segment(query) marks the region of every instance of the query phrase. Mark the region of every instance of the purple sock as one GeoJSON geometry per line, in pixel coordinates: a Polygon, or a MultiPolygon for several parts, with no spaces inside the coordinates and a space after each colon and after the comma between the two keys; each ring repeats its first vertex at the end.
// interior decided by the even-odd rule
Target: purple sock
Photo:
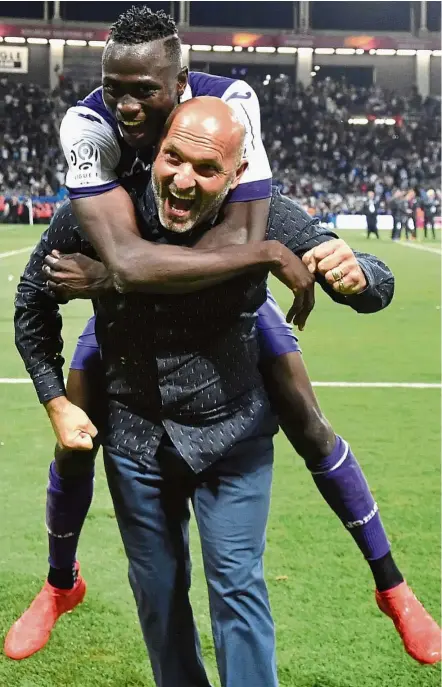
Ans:
{"type": "Polygon", "coordinates": [[[331,454],[316,465],[312,475],[318,489],[325,500],[349,531],[365,558],[369,561],[381,558],[390,552],[390,545],[379,514],[377,505],[371,493],[361,468],[347,443],[341,437],[337,436],[335,446],[331,454]]]}
{"type": "Polygon", "coordinates": [[[90,506],[92,501],[94,472],[80,477],[68,478],[61,478],[56,471],[55,460],[50,464],[49,475],[49,482],[47,490],[46,515],[46,521],[49,539],[49,562],[50,568],[72,570],[76,560],[76,555],[79,537],[90,506]]]}

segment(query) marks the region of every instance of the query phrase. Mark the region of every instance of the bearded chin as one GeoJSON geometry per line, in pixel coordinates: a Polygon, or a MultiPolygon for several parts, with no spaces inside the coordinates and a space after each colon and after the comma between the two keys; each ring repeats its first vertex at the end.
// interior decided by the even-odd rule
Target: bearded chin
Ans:
{"type": "Polygon", "coordinates": [[[215,218],[219,211],[230,189],[230,183],[214,198],[210,206],[204,213],[192,218],[191,216],[187,221],[181,223],[177,221],[170,220],[166,215],[165,210],[165,200],[161,195],[161,187],[154,173],[152,176],[152,186],[156,203],[159,219],[162,226],[167,230],[174,233],[181,234],[189,232],[198,225],[215,218]]]}
{"type": "Polygon", "coordinates": [[[169,220],[166,215],[164,208],[165,202],[161,194],[160,188],[161,188],[154,172],[152,175],[152,186],[159,219],[161,224],[166,230],[177,233],[183,233],[190,230],[193,226],[188,226],[191,221],[181,224],[179,224],[169,220]]]}
{"type": "Polygon", "coordinates": [[[192,230],[196,224],[196,221],[190,218],[186,222],[180,223],[169,220],[165,215],[164,210],[163,212],[164,204],[162,208],[159,212],[160,221],[163,227],[167,230],[174,233],[181,234],[188,232],[192,230]]]}

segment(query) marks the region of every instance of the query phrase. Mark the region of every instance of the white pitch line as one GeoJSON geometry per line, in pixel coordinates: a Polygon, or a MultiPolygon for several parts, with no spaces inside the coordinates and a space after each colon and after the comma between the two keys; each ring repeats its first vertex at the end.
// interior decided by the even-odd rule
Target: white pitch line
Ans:
{"type": "Polygon", "coordinates": [[[423,389],[442,389],[442,383],[431,383],[409,382],[312,382],[313,387],[349,388],[400,388],[423,389]]]}
{"type": "Polygon", "coordinates": [[[26,384],[31,383],[31,379],[29,378],[0,378],[0,384],[26,384]]]}
{"type": "Polygon", "coordinates": [[[425,245],[417,244],[413,242],[407,241],[409,242],[395,242],[396,244],[401,246],[424,251],[427,252],[439,255],[440,256],[442,255],[442,251],[439,249],[425,245]]]}
{"type": "MultiPolygon", "coordinates": [[[[314,387],[347,388],[397,388],[420,389],[442,389],[442,383],[399,382],[342,382],[311,382],[314,387]]],[[[31,378],[0,378],[0,384],[27,384],[31,383],[31,378]]]]}
{"type": "Polygon", "coordinates": [[[29,246],[17,250],[9,251],[8,252],[0,253],[0,259],[2,259],[17,255],[24,253],[28,253],[32,250],[33,250],[35,246],[29,246]]]}

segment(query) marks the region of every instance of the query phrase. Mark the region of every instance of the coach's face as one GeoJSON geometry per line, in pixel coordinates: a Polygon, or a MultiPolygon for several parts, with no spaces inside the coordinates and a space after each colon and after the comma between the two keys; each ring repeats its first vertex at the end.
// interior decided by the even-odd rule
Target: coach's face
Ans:
{"type": "MultiPolygon", "coordinates": [[[[170,231],[181,233],[189,231],[197,225],[215,217],[229,191],[235,188],[247,166],[241,155],[243,131],[238,129],[234,133],[228,121],[223,123],[215,116],[191,105],[189,100],[188,107],[181,106],[180,113],[175,116],[161,144],[152,168],[152,182],[160,220],[162,225],[170,231]]],[[[220,107],[220,101],[216,99],[218,104],[214,107],[220,107]]]]}
{"type": "Polygon", "coordinates": [[[102,69],[103,97],[106,107],[116,116],[123,138],[131,147],[138,148],[149,147],[158,143],[166,120],[182,94],[187,83],[187,69],[181,67],[181,59],[179,51],[172,52],[168,50],[164,38],[153,42],[136,45],[125,45],[116,43],[111,40],[107,43],[103,54],[102,69]]]}

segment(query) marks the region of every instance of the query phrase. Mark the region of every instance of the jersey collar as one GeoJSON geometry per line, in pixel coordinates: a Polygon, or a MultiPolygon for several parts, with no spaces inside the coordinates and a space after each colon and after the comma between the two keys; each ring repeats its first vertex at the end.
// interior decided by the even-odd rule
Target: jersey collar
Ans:
{"type": "Polygon", "coordinates": [[[186,86],[182,96],[180,98],[180,103],[181,103],[185,102],[193,97],[191,87],[189,81],[186,86]]]}

